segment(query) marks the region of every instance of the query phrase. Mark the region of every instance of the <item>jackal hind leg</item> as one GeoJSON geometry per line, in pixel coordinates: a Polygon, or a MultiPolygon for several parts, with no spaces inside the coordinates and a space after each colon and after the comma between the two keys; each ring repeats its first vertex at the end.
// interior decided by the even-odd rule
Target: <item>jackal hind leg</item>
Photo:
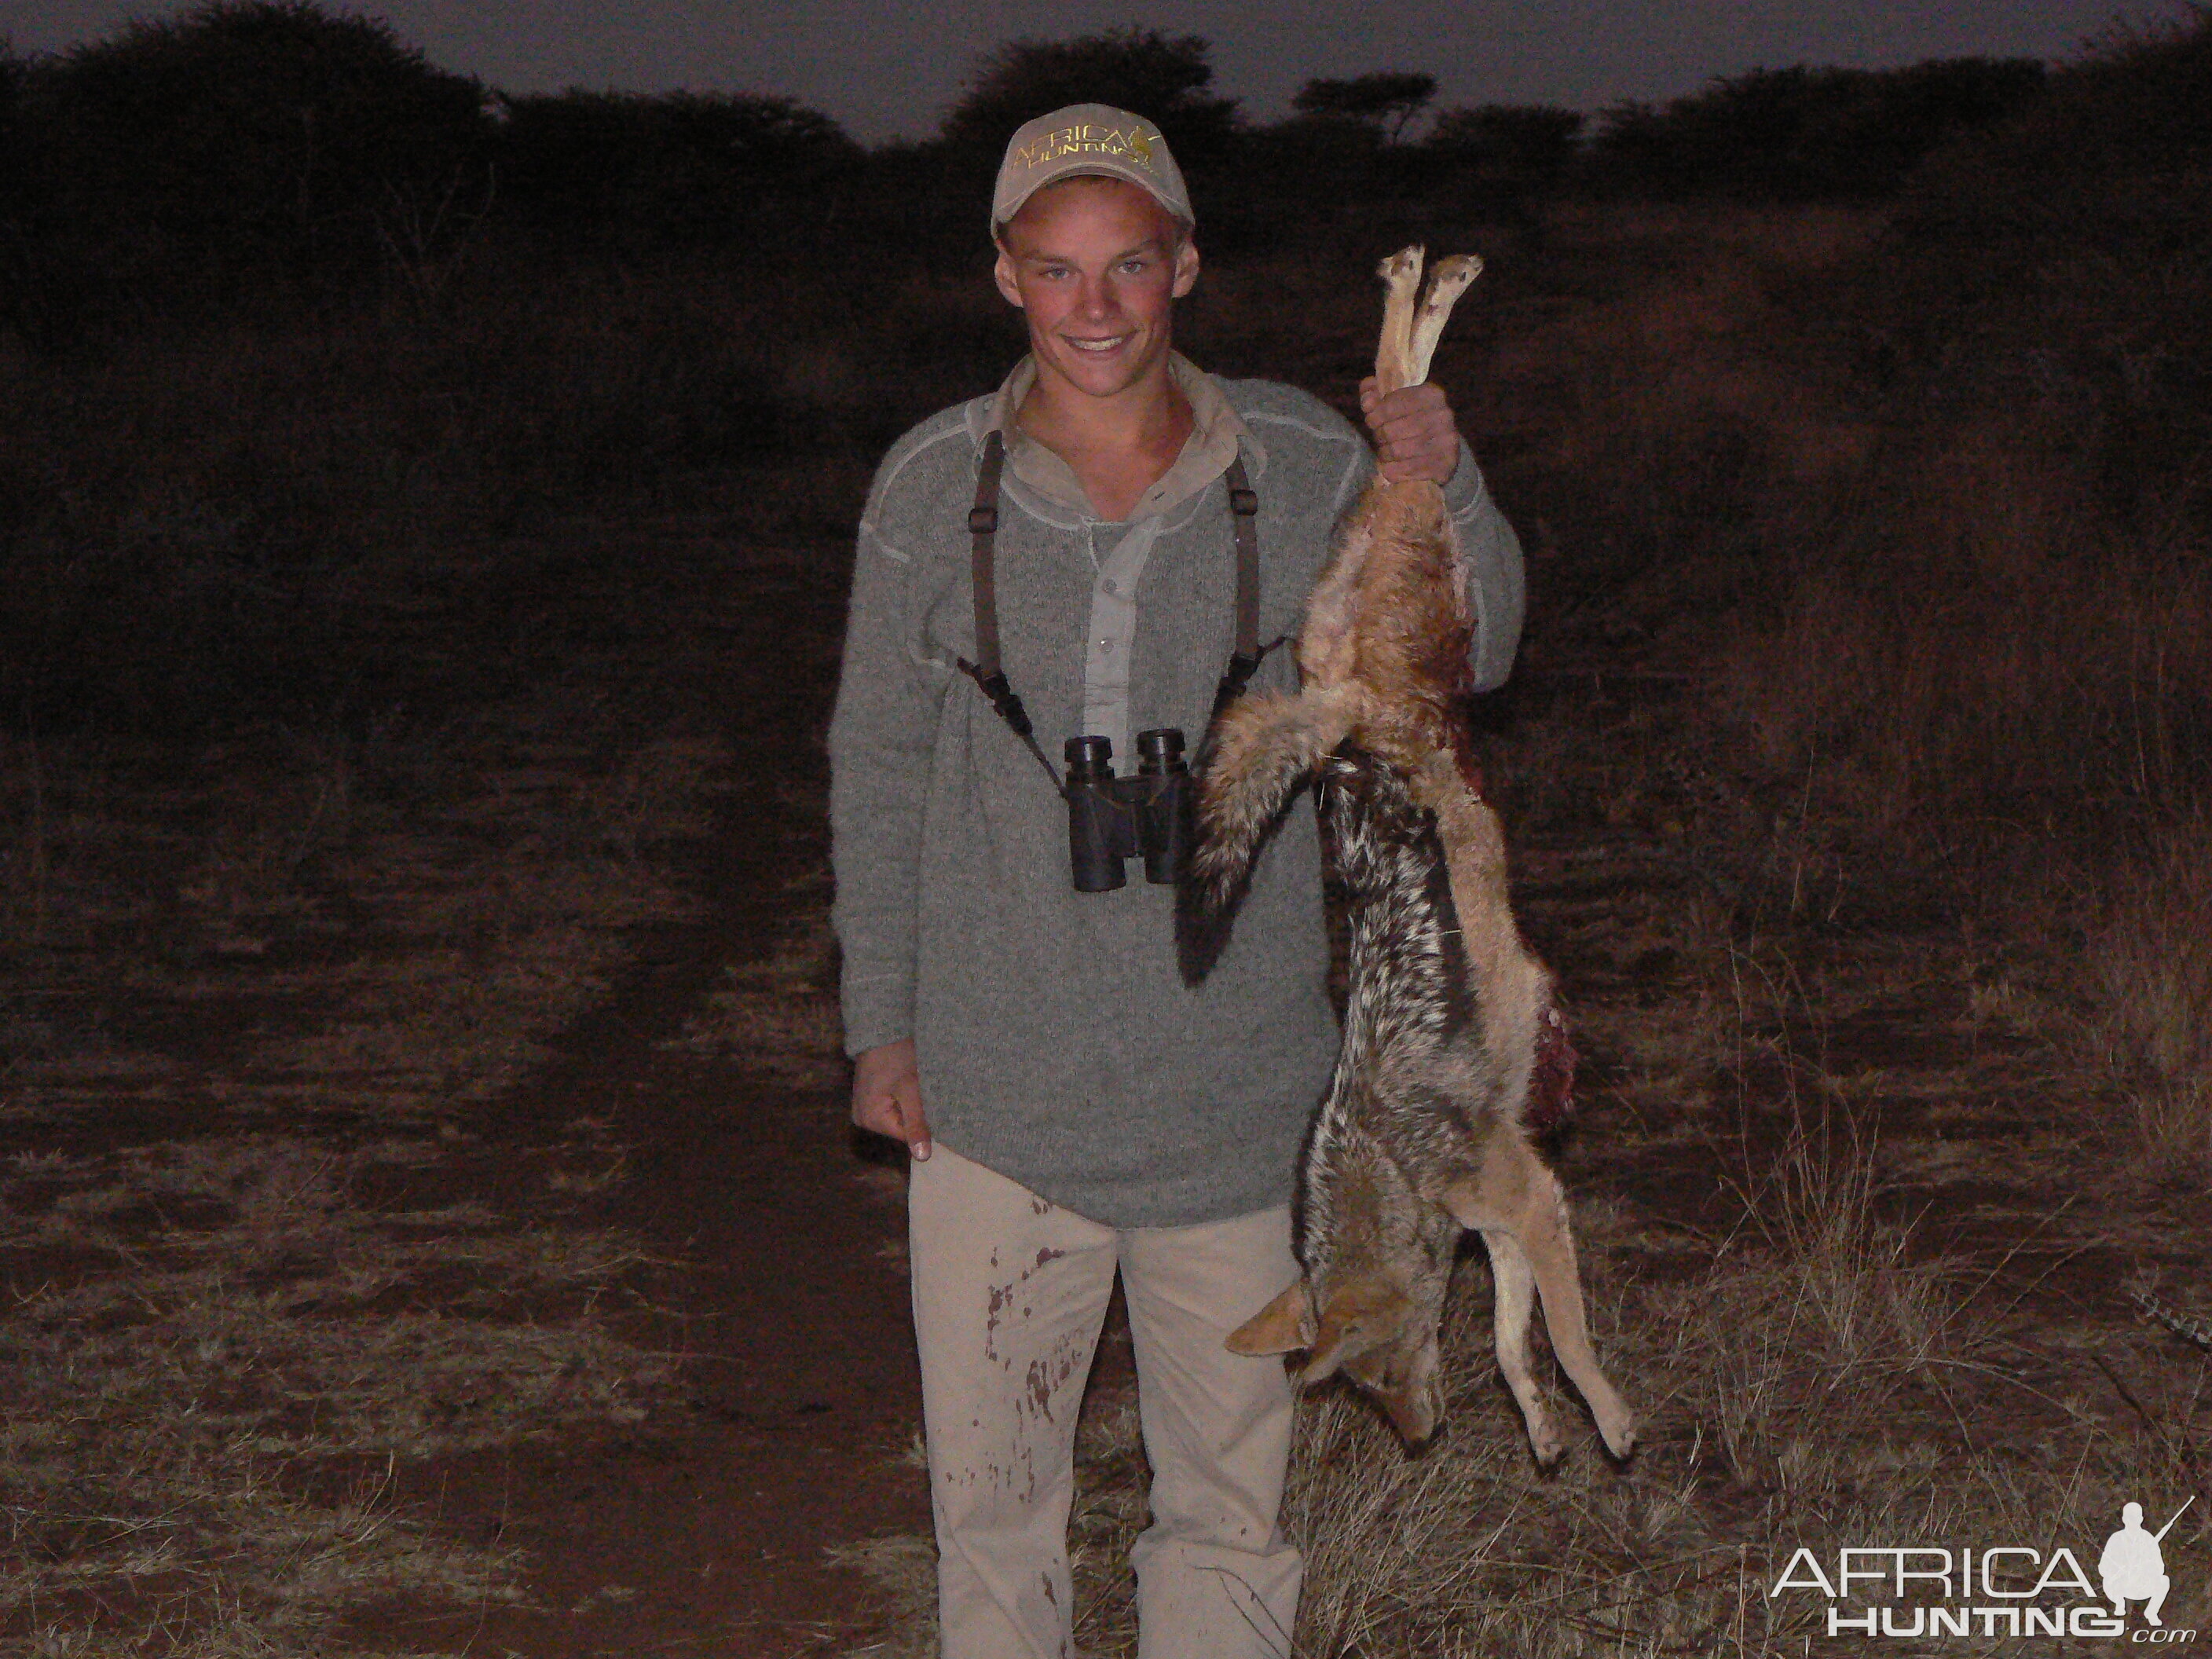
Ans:
{"type": "Polygon", "coordinates": [[[1416,243],[1383,259],[1377,270],[1386,287],[1382,325],[1376,361],[1376,378],[1382,396],[1418,382],[1419,375],[1413,370],[1413,332],[1425,253],[1424,248],[1416,243]]]}
{"type": "Polygon", "coordinates": [[[1425,381],[1434,352],[1446,323],[1459,297],[1484,269],[1480,258],[1469,254],[1442,258],[1431,268],[1429,287],[1412,320],[1407,366],[1409,385],[1425,381]]]}
{"type": "Polygon", "coordinates": [[[1522,1414],[1534,1455],[1540,1467],[1549,1468],[1559,1461],[1565,1443],[1550,1416],[1528,1361],[1528,1329],[1534,1309],[1535,1283],[1532,1267],[1512,1234],[1501,1229],[1490,1229],[1481,1234],[1489,1255],[1493,1273],[1495,1350],[1499,1368],[1522,1414]]]}
{"type": "Polygon", "coordinates": [[[1359,584],[1376,540],[1370,496],[1359,501],[1338,528],[1330,561],[1310,594],[1297,644],[1297,659],[1306,684],[1312,686],[1334,689],[1352,680],[1358,670],[1357,628],[1359,584]]]}

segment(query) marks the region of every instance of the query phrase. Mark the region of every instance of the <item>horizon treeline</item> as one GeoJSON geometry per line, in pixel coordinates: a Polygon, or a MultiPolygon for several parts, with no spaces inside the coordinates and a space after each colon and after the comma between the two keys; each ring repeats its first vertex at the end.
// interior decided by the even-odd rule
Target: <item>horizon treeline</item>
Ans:
{"type": "Polygon", "coordinates": [[[988,281],[984,202],[1005,135],[1024,117],[1089,95],[1155,115],[1192,174],[1209,272],[1178,319],[1177,341],[1217,374],[1267,374],[1342,401],[1372,353],[1374,258],[1417,239],[1491,260],[1481,302],[1450,342],[1490,477],[1563,583],[1676,585],[1699,559],[1716,586],[1688,611],[1746,638],[1740,694],[1772,754],[1891,768],[1884,821],[1920,799],[1984,815],[2057,788],[2085,823],[2118,799],[2194,812],[2212,767],[2203,645],[2212,526],[2212,11],[2114,33],[2076,60],[2009,87],[1996,69],[1761,72],[1644,113],[1436,109],[1423,72],[1310,82],[1289,121],[1255,125],[1215,91],[1204,41],[1139,32],[1004,47],[980,63],[936,137],[863,150],[820,113],[775,100],[572,93],[508,100],[432,67],[381,25],[293,3],[210,7],[0,72],[0,708],[41,731],[180,732],[271,718],[369,732],[393,710],[450,704],[382,639],[383,617],[465,599],[464,572],[527,551],[549,524],[699,507],[842,538],[873,460],[915,421],[998,382],[1025,337],[988,281]],[[1922,137],[1841,137],[1917,98],[1922,137]]]}
{"type": "Polygon", "coordinates": [[[377,278],[419,289],[456,249],[494,229],[523,235],[538,258],[599,259],[708,251],[762,262],[890,240],[925,264],[972,261],[979,249],[976,210],[1007,134],[1021,121],[1068,102],[1095,99],[1158,119],[1183,161],[1212,247],[1266,246],[1286,221],[1306,224],[1385,199],[1419,198],[1441,212],[1512,219],[1558,196],[1867,202],[1893,197],[1931,153],[2017,118],[2048,98],[2051,76],[2033,60],[1956,59],[1881,71],[1799,67],[1752,71],[1662,105],[1621,104],[1595,117],[1544,105],[1436,108],[1434,77],[1418,70],[1307,82],[1288,120],[1257,125],[1214,88],[1206,40],[1144,30],[1005,46],[981,60],[933,138],[863,148],[827,116],[787,98],[724,94],[570,91],[512,96],[432,65],[381,20],[325,11],[308,0],[218,0],[47,57],[0,53],[0,318],[35,344],[61,344],[86,327],[324,301],[377,278]]]}

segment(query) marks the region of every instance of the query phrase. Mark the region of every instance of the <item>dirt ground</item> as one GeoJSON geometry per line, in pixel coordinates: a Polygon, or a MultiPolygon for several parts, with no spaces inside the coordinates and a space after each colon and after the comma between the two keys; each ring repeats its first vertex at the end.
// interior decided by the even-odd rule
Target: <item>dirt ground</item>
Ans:
{"type": "Polygon", "coordinates": [[[897,1172],[863,1154],[845,1122],[828,934],[823,725],[842,613],[843,556],[830,538],[763,547],[757,526],[696,514],[629,532],[630,563],[592,572],[593,526],[576,526],[574,567],[495,601],[549,647],[489,690],[460,668],[437,736],[329,765],[313,813],[233,749],[180,787],[173,756],[149,760],[143,782],[57,758],[36,830],[46,871],[10,973],[1,1139],[11,1367],[30,1380],[6,1413],[14,1555],[0,1646],[23,1653],[289,1651],[786,1654],[866,1630],[872,1613],[827,1547],[924,1524],[926,1494],[898,1460],[918,1431],[918,1383],[903,1327],[897,1172]],[[187,1476],[93,1411],[64,1460],[40,1456],[76,1402],[159,1399],[186,1416],[222,1402],[224,1448],[198,1447],[187,1476]],[[397,1322],[432,1334],[379,1373],[374,1353],[329,1357],[315,1344],[397,1322]],[[278,1434],[343,1364],[360,1420],[278,1434]],[[307,1514],[325,1529],[306,1570],[281,1571],[270,1534],[307,1514]],[[273,1481],[283,1519],[240,1518],[273,1481]],[[465,1383],[444,1384],[468,1342],[483,1351],[465,1383]],[[111,1328],[96,1385],[79,1371],[111,1328]],[[544,1368],[514,1353],[562,1340],[544,1368]],[[153,841],[165,868],[139,881],[153,841]]]}
{"type": "MultiPolygon", "coordinates": [[[[801,1656],[909,1643],[913,1623],[830,1550],[927,1531],[895,1166],[846,1128],[830,945],[822,742],[842,611],[849,476],[770,540],[734,512],[623,525],[619,564],[579,525],[570,561],[477,596],[532,643],[496,686],[470,680],[465,613],[421,648],[453,659],[450,714],[387,745],[255,771],[243,751],[210,757],[191,788],[162,766],[57,769],[38,817],[43,884],[19,891],[0,1126],[9,1359],[25,1379],[5,1422],[16,1561],[0,1638],[8,1651],[801,1656]],[[169,873],[134,884],[155,824],[169,873]]],[[[1526,928],[1562,980],[1584,1058],[1579,1121],[1557,1151],[1580,1214],[1595,1294],[1694,1284],[1786,1183],[1791,1133],[1823,1121],[1865,1155],[1875,1206],[1917,1255],[1972,1279],[2005,1374],[1977,1382],[1971,1437],[2064,1437],[2093,1420],[2179,1425],[2176,1468],[2204,1475],[2188,1344],[2140,1322],[2121,1290],[2148,1276],[2192,1306],[2212,1255],[2203,1199],[2131,1164],[2113,1088],[2068,1052],[2061,966],[1978,930],[1923,873],[1793,815],[1789,793],[1744,784],[1704,746],[1688,662],[1629,641],[1604,608],[1574,604],[1538,550],[1536,626],[1516,688],[1492,713],[1526,928]]],[[[1511,1438],[1502,1395],[1486,1386],[1457,1435],[1511,1438]]],[[[1109,1344],[1091,1415],[1127,1399],[1127,1370],[1109,1344]]]]}
{"type": "Polygon", "coordinates": [[[707,851],[708,915],[652,939],[622,988],[566,1035],[561,1058],[511,1103],[517,1130],[552,1133],[578,1100],[599,1101],[610,1139],[628,1150],[624,1175],[572,1218],[634,1237],[656,1261],[631,1284],[644,1340],[680,1355],[681,1397],[639,1431],[599,1432],[423,1465],[392,1492],[464,1535],[527,1552],[527,1605],[362,1621],[366,1640],[485,1655],[785,1654],[866,1627],[851,1573],[832,1567],[824,1552],[859,1538],[926,1526],[926,1492],[898,1456],[919,1430],[919,1378],[903,1329],[904,1284],[890,1261],[902,1228],[896,1173],[846,1131],[833,1052],[809,1051],[810,1077],[775,1076],[683,1039],[732,965],[757,961],[791,929],[794,908],[825,903],[819,824],[794,824],[776,798],[793,782],[819,786],[818,756],[777,778],[790,733],[771,724],[750,756],[739,745],[733,775],[766,783],[732,793],[707,851]]]}

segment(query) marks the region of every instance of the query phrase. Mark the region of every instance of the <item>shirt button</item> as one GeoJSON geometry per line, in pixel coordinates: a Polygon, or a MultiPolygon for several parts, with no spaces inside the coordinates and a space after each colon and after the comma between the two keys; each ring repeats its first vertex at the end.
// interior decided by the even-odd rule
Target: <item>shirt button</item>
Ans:
{"type": "Polygon", "coordinates": [[[1102,590],[1107,594],[1111,595],[1117,592],[1116,584],[1111,580],[1102,582],[1102,590]]]}
{"type": "Polygon", "coordinates": [[[1099,642],[1099,648],[1102,653],[1110,652],[1112,646],[1111,639],[1102,639],[1099,642]]]}

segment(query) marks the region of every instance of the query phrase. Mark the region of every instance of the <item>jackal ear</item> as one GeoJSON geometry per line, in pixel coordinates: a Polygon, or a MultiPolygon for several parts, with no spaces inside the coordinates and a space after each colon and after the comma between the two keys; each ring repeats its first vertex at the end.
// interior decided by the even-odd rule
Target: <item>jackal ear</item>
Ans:
{"type": "Polygon", "coordinates": [[[1412,1309],[1404,1291],[1385,1273],[1371,1268],[1364,1271],[1332,1275],[1325,1299],[1318,1310],[1317,1328],[1306,1345],[1311,1352],[1300,1376],[1302,1386],[1317,1382],[1334,1374],[1340,1367],[1351,1370],[1356,1381],[1372,1357],[1400,1338],[1412,1309]]]}
{"type": "Polygon", "coordinates": [[[1322,1314],[1318,1333],[1306,1346],[1311,1350],[1298,1378],[1302,1387],[1326,1380],[1349,1363],[1355,1370],[1365,1350],[1364,1345],[1367,1334],[1358,1307],[1347,1305],[1347,1299],[1340,1293],[1332,1293],[1328,1308],[1322,1314]]]}
{"type": "Polygon", "coordinates": [[[1252,1357],[1277,1354],[1310,1346],[1316,1339],[1316,1328],[1312,1301],[1305,1280],[1301,1277],[1224,1340],[1229,1352],[1252,1357]]]}

